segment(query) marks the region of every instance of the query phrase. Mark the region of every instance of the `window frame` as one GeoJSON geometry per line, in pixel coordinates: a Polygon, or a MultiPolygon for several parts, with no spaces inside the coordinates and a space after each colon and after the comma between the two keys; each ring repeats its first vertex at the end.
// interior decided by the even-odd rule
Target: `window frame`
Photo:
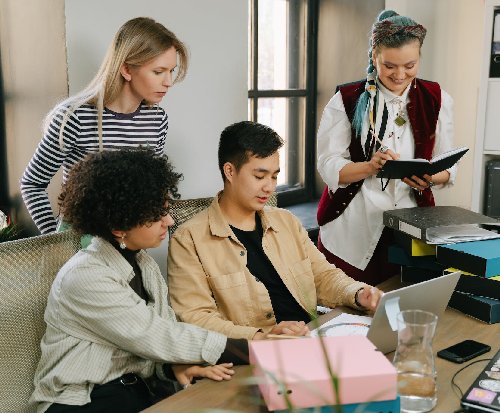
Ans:
{"type": "Polygon", "coordinates": [[[0,209],[9,216],[11,204],[8,189],[8,171],[7,158],[6,135],[5,101],[7,97],[4,90],[3,73],[1,61],[1,51],[0,54],[0,166],[0,209]]]}
{"type": "Polygon", "coordinates": [[[304,169],[303,176],[303,186],[290,186],[282,185],[277,188],[278,206],[284,207],[309,201],[316,197],[315,181],[316,171],[316,116],[317,94],[317,56],[318,0],[305,0],[307,11],[305,34],[305,57],[306,61],[305,70],[305,89],[280,89],[264,90],[258,89],[258,6],[259,0],[249,0],[251,14],[249,31],[251,37],[249,58],[251,67],[251,87],[247,93],[252,114],[251,119],[258,121],[258,98],[282,98],[305,97],[304,142],[304,155],[301,161],[304,169]]]}

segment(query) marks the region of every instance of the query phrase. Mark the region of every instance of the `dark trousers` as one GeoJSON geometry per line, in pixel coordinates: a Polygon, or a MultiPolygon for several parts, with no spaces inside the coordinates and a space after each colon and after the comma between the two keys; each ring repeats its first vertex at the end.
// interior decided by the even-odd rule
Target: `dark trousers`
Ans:
{"type": "Polygon", "coordinates": [[[136,376],[134,381],[129,375],[129,380],[125,380],[117,379],[103,385],[96,385],[90,394],[91,402],[83,406],[65,405],[55,403],[50,406],[46,413],[70,413],[74,412],[83,413],[107,413],[111,412],[130,413],[136,413],[141,411],[152,405],[154,401],[147,386],[143,380],[136,376]]]}
{"type": "Polygon", "coordinates": [[[320,236],[318,234],[318,249],[324,254],[328,261],[344,271],[347,275],[358,281],[364,282],[374,286],[395,275],[400,273],[400,266],[388,262],[388,246],[394,243],[394,238],[392,229],[384,228],[382,235],[378,243],[371,259],[365,270],[361,270],[349,264],[326,249],[321,242],[320,236]]]}

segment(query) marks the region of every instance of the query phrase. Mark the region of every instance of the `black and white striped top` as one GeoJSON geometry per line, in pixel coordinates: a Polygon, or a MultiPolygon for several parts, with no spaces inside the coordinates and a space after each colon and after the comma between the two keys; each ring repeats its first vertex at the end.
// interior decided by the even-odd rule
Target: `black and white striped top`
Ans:
{"type": "MultiPolygon", "coordinates": [[[[56,231],[56,220],[46,190],[50,181],[62,165],[63,169],[63,181],[65,181],[72,166],[82,159],[89,153],[99,151],[99,145],[97,121],[97,109],[94,105],[85,104],[75,110],[69,117],[63,133],[64,145],[62,150],[59,144],[59,134],[62,118],[61,114],[55,115],[24,172],[21,182],[21,191],[23,199],[32,218],[42,234],[56,231]]],[[[168,127],[168,117],[164,110],[160,107],[141,104],[135,112],[127,114],[116,113],[108,109],[104,110],[102,123],[103,131],[103,150],[116,150],[125,148],[142,146],[154,149],[157,154],[163,153],[168,127]]]]}

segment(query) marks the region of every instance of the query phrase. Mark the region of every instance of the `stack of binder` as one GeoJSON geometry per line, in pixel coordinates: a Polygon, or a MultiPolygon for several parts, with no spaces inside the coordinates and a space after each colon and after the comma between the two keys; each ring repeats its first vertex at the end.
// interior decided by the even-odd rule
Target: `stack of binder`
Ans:
{"type": "Polygon", "coordinates": [[[395,244],[390,246],[388,250],[388,262],[401,266],[401,281],[412,283],[421,282],[442,275],[443,271],[446,267],[436,261],[436,246],[427,244],[420,240],[413,238],[407,234],[400,232],[394,232],[395,244]]]}
{"type": "Polygon", "coordinates": [[[448,245],[437,246],[437,260],[443,264],[452,266],[463,272],[449,303],[450,306],[487,323],[500,323],[500,239],[495,239],[448,245]]]}
{"type": "Polygon", "coordinates": [[[384,224],[394,229],[396,245],[389,247],[389,262],[401,265],[401,278],[403,282],[416,283],[437,277],[447,272],[459,270],[463,273],[450,300],[449,306],[487,323],[500,323],[500,235],[494,230],[500,222],[492,218],[458,207],[446,207],[409,208],[384,212],[384,224]],[[488,225],[488,231],[483,236],[480,231],[472,236],[471,226],[482,229],[481,225],[488,225]],[[442,239],[453,233],[453,239],[448,239],[446,244],[436,242],[436,233],[442,239]],[[461,242],[450,243],[457,240],[461,242]]]}

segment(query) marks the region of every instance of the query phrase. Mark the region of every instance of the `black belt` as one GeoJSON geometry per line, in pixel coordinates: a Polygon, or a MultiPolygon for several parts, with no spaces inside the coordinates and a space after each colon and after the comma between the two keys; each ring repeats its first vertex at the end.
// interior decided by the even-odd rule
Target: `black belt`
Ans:
{"type": "Polygon", "coordinates": [[[124,386],[128,386],[135,385],[139,383],[144,384],[143,380],[136,374],[134,373],[127,373],[117,378],[102,385],[105,385],[120,384],[124,386]]]}

